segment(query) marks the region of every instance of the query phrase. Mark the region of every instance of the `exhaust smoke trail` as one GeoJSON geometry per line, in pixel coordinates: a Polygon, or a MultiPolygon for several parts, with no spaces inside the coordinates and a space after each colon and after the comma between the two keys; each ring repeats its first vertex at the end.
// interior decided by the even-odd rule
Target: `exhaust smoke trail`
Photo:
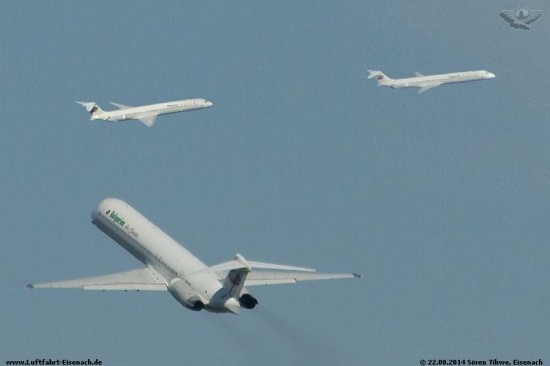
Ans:
{"type": "MultiPolygon", "coordinates": [[[[259,318],[273,333],[283,345],[289,349],[288,355],[292,363],[297,365],[312,364],[329,364],[333,365],[339,362],[339,351],[329,344],[323,339],[304,328],[298,328],[297,325],[290,322],[264,307],[254,309],[259,318]]],[[[328,329],[326,333],[331,333],[328,329]]]]}

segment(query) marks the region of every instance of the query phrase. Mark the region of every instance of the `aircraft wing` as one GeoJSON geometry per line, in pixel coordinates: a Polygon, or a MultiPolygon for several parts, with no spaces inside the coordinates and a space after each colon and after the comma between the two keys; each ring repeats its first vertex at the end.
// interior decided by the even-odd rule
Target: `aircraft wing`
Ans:
{"type": "Polygon", "coordinates": [[[191,273],[192,275],[196,274],[205,273],[219,273],[224,272],[222,278],[227,274],[225,272],[232,270],[248,268],[248,271],[252,271],[254,269],[265,269],[286,271],[307,272],[315,272],[315,270],[311,268],[301,267],[254,261],[248,261],[243,258],[240,254],[237,254],[233,260],[219,264],[196,271],[191,273]]]}
{"type": "Polygon", "coordinates": [[[157,115],[147,115],[149,116],[144,116],[136,118],[138,119],[148,127],[152,127],[156,121],[157,115]]]}
{"type": "Polygon", "coordinates": [[[357,274],[337,273],[294,272],[273,272],[251,271],[247,277],[244,286],[274,285],[275,284],[290,284],[302,281],[335,279],[354,278],[361,278],[361,276],[357,274]]]}
{"type": "Polygon", "coordinates": [[[109,103],[111,104],[119,109],[127,109],[132,108],[134,107],[118,103],[112,102],[109,103]]]}
{"type": "Polygon", "coordinates": [[[96,277],[91,277],[64,281],[36,284],[29,284],[28,288],[80,288],[84,290],[110,290],[165,291],[167,290],[166,284],[163,277],[157,271],[147,266],[146,268],[96,277]]]}
{"type": "Polygon", "coordinates": [[[442,85],[439,83],[435,83],[433,84],[429,84],[422,86],[418,92],[418,94],[422,93],[430,89],[442,85]]]}
{"type": "Polygon", "coordinates": [[[302,281],[315,280],[321,280],[351,278],[360,278],[361,276],[357,274],[339,273],[317,273],[313,268],[300,267],[271,263],[252,261],[248,261],[239,254],[236,254],[234,260],[226,262],[199,270],[190,274],[192,275],[204,273],[217,273],[219,280],[223,280],[228,275],[229,271],[243,269],[247,271],[244,286],[251,286],[281,284],[289,284],[302,281]],[[257,271],[256,269],[273,270],[271,271],[257,271]]]}
{"type": "Polygon", "coordinates": [[[513,23],[515,20],[515,10],[504,10],[499,14],[505,21],[509,23],[513,23]]]}
{"type": "Polygon", "coordinates": [[[531,12],[530,10],[530,15],[526,22],[525,20],[525,24],[530,24],[537,20],[542,14],[544,12],[541,10],[532,10],[531,12]]]}

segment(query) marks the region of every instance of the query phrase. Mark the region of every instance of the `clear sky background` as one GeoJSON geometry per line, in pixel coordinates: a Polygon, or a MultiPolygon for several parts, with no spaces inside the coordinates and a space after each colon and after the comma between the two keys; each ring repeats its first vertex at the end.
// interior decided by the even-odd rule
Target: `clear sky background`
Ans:
{"type": "Polygon", "coordinates": [[[0,313],[0,360],[47,358],[100,359],[107,365],[187,364],[210,365],[418,365],[421,359],[550,359],[550,222],[550,45],[550,9],[547,1],[377,1],[194,1],[135,2],[131,1],[4,1],[0,6],[0,130],[2,265],[0,313]],[[124,199],[208,264],[223,262],[239,252],[249,259],[314,267],[325,272],[361,272],[363,279],[251,288],[261,306],[237,316],[186,311],[168,293],[90,292],[75,290],[27,290],[26,283],[78,278],[140,268],[141,264],[90,223],[90,211],[106,196],[124,199]],[[214,102],[210,109],[160,117],[152,129],[134,121],[115,124],[94,121],[74,100],[94,101],[108,110],[110,101],[136,105],[201,97],[214,102]],[[486,69],[498,75],[494,80],[443,86],[417,96],[416,90],[383,89],[367,78],[367,69],[380,69],[392,77],[486,69]],[[529,31],[514,30],[498,16],[500,11],[521,6],[546,11],[529,31]]]}

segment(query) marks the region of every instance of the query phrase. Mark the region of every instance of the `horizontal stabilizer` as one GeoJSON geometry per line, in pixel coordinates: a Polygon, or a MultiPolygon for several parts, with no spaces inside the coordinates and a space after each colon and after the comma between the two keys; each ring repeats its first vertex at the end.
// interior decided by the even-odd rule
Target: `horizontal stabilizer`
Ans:
{"type": "Polygon", "coordinates": [[[80,288],[84,290],[112,290],[163,291],[167,290],[166,284],[162,276],[152,268],[149,267],[141,269],[95,277],[91,277],[65,281],[37,284],[29,284],[28,288],[80,288]]]}

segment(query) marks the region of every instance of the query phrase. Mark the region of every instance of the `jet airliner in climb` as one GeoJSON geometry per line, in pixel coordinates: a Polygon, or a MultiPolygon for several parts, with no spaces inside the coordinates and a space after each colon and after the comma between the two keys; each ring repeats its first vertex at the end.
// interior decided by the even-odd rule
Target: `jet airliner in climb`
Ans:
{"type": "Polygon", "coordinates": [[[157,227],[127,203],[118,199],[111,198],[101,201],[92,214],[92,223],[145,265],[141,269],[107,275],[64,281],[28,285],[29,288],[78,288],[86,290],[117,290],[168,291],[182,306],[195,311],[204,310],[215,313],[228,313],[238,314],[242,308],[253,309],[259,301],[248,292],[247,287],[260,285],[289,284],[301,281],[352,278],[361,276],[350,273],[318,273],[314,269],[246,260],[243,256],[236,254],[233,260],[209,267],[157,227]]]}
{"type": "Polygon", "coordinates": [[[103,120],[109,122],[117,122],[130,119],[139,120],[147,126],[152,128],[158,115],[175,113],[211,107],[213,103],[204,99],[189,99],[135,107],[124,105],[112,102],[110,103],[120,109],[109,111],[104,111],[94,102],[84,102],[76,101],[75,103],[81,104],[91,115],[90,120],[103,120]]]}
{"type": "Polygon", "coordinates": [[[470,81],[491,79],[495,78],[495,74],[484,70],[460,72],[434,75],[429,75],[427,76],[417,72],[415,77],[399,79],[392,79],[390,78],[380,71],[372,70],[368,70],[369,74],[368,79],[377,78],[379,86],[386,86],[396,89],[403,88],[416,87],[420,88],[418,93],[422,93],[430,89],[444,84],[466,82],[470,81]]]}

